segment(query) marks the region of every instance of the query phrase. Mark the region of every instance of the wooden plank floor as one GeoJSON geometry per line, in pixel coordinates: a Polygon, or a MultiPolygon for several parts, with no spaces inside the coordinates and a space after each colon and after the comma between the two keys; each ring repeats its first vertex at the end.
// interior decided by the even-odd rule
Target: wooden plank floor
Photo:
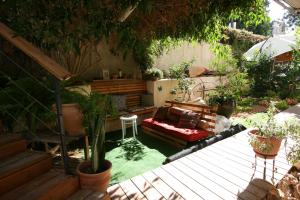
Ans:
{"type": "MultiPolygon", "coordinates": [[[[162,199],[188,199],[195,200],[199,199],[216,200],[221,199],[228,200],[232,199],[251,200],[262,199],[266,194],[266,188],[268,184],[261,180],[263,177],[264,163],[264,159],[257,158],[257,162],[256,171],[252,166],[255,160],[255,155],[248,142],[248,135],[246,130],[234,136],[214,144],[175,161],[110,187],[108,191],[112,199],[147,199],[151,200],[162,199]]],[[[275,160],[275,166],[277,170],[274,175],[274,183],[276,184],[291,167],[286,159],[285,148],[283,144],[279,153],[275,160]]],[[[266,177],[267,182],[271,182],[272,174],[272,160],[267,160],[266,177]]]]}

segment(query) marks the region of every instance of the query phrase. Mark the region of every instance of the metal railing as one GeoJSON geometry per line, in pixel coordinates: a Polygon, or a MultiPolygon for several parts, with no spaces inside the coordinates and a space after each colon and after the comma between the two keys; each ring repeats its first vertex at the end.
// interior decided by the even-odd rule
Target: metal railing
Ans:
{"type": "Polygon", "coordinates": [[[31,89],[24,86],[25,81],[23,82],[14,77],[14,74],[7,72],[6,68],[0,66],[0,76],[2,80],[3,87],[0,89],[1,97],[9,100],[10,104],[1,106],[1,114],[5,116],[14,123],[19,125],[17,126],[22,129],[32,133],[35,132],[34,128],[30,125],[33,121],[45,127],[54,134],[59,134],[61,144],[61,153],[63,160],[65,171],[68,175],[70,173],[65,137],[65,132],[62,114],[61,87],[61,81],[71,77],[70,73],[41,51],[21,37],[17,36],[13,31],[0,22],[0,36],[20,50],[32,60],[39,64],[40,68],[36,68],[36,71],[43,71],[43,77],[36,77],[32,72],[35,70],[28,70],[27,66],[23,66],[17,58],[13,58],[7,53],[0,49],[0,62],[9,64],[7,65],[21,73],[24,80],[28,80],[28,82],[33,83],[33,88],[31,89]],[[38,97],[33,95],[33,90],[37,87],[44,91],[48,94],[52,96],[55,103],[56,111],[53,111],[50,106],[43,103],[41,99],[50,97],[38,97]],[[33,112],[33,108],[37,109],[41,112],[56,114],[56,121],[57,127],[54,129],[48,126],[47,122],[42,119],[38,114],[33,112]],[[45,76],[48,81],[52,82],[52,87],[46,84],[44,78],[45,76]],[[23,121],[19,121],[21,115],[30,117],[23,117],[23,121]],[[13,107],[18,108],[18,113],[12,111],[14,111],[13,107]],[[26,126],[25,120],[30,121],[26,126]],[[11,91],[13,87],[15,91],[11,91]],[[25,102],[21,100],[28,100],[25,102]]]}

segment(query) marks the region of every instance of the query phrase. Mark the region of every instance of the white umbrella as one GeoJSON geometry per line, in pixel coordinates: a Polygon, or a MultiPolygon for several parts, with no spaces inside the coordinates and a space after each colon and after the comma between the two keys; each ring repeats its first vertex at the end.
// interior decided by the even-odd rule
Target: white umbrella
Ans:
{"type": "Polygon", "coordinates": [[[256,60],[257,56],[259,52],[263,53],[268,56],[272,58],[282,54],[290,51],[294,49],[292,47],[296,45],[296,39],[295,34],[287,34],[285,35],[280,35],[268,38],[268,39],[256,44],[247,51],[244,55],[245,58],[250,61],[251,60],[256,60]]]}

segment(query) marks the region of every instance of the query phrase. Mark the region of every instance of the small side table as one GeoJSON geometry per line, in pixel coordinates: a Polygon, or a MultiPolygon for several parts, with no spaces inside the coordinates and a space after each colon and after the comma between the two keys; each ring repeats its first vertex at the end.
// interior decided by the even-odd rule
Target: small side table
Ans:
{"type": "Polygon", "coordinates": [[[122,128],[122,143],[124,139],[124,138],[126,135],[126,131],[127,125],[131,125],[132,127],[133,137],[136,138],[135,134],[136,135],[138,134],[137,129],[137,115],[125,115],[120,117],[122,128]]]}

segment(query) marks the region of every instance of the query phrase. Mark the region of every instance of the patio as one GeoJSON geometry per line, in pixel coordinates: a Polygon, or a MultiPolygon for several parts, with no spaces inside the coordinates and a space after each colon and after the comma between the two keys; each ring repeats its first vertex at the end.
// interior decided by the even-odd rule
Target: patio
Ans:
{"type": "MultiPolygon", "coordinates": [[[[262,181],[264,168],[264,159],[257,158],[257,166],[254,175],[254,169],[252,165],[255,159],[255,155],[248,142],[247,129],[237,135],[214,144],[208,147],[177,160],[115,185],[108,188],[109,195],[113,199],[261,199],[266,195],[268,188],[266,183],[262,181]]],[[[276,184],[291,167],[286,158],[284,146],[282,146],[280,151],[275,160],[277,171],[274,175],[274,181],[276,184]]],[[[272,161],[267,159],[266,172],[266,180],[271,182],[272,174],[272,161]]]]}
{"type": "MultiPolygon", "coordinates": [[[[24,2],[14,1],[2,1],[0,24],[0,199],[17,200],[112,199],[217,199],[233,199],[250,200],[263,199],[300,198],[300,162],[300,76],[300,28],[296,29],[292,45],[287,49],[278,44],[274,50],[283,50],[276,54],[265,54],[263,47],[274,35],[269,14],[271,8],[265,0],[215,1],[211,0],[189,1],[79,1],[41,2],[33,0],[24,2]],[[259,44],[264,44],[259,48],[258,59],[245,59],[245,52],[259,44]],[[290,116],[295,117],[295,124],[280,124],[290,116]],[[126,122],[133,128],[126,137],[126,122]],[[242,124],[242,120],[249,121],[249,126],[242,124]],[[250,127],[256,129],[250,132],[250,127]]],[[[291,0],[270,0],[279,4],[293,15],[282,21],[300,20],[298,6],[291,0]]]]}

